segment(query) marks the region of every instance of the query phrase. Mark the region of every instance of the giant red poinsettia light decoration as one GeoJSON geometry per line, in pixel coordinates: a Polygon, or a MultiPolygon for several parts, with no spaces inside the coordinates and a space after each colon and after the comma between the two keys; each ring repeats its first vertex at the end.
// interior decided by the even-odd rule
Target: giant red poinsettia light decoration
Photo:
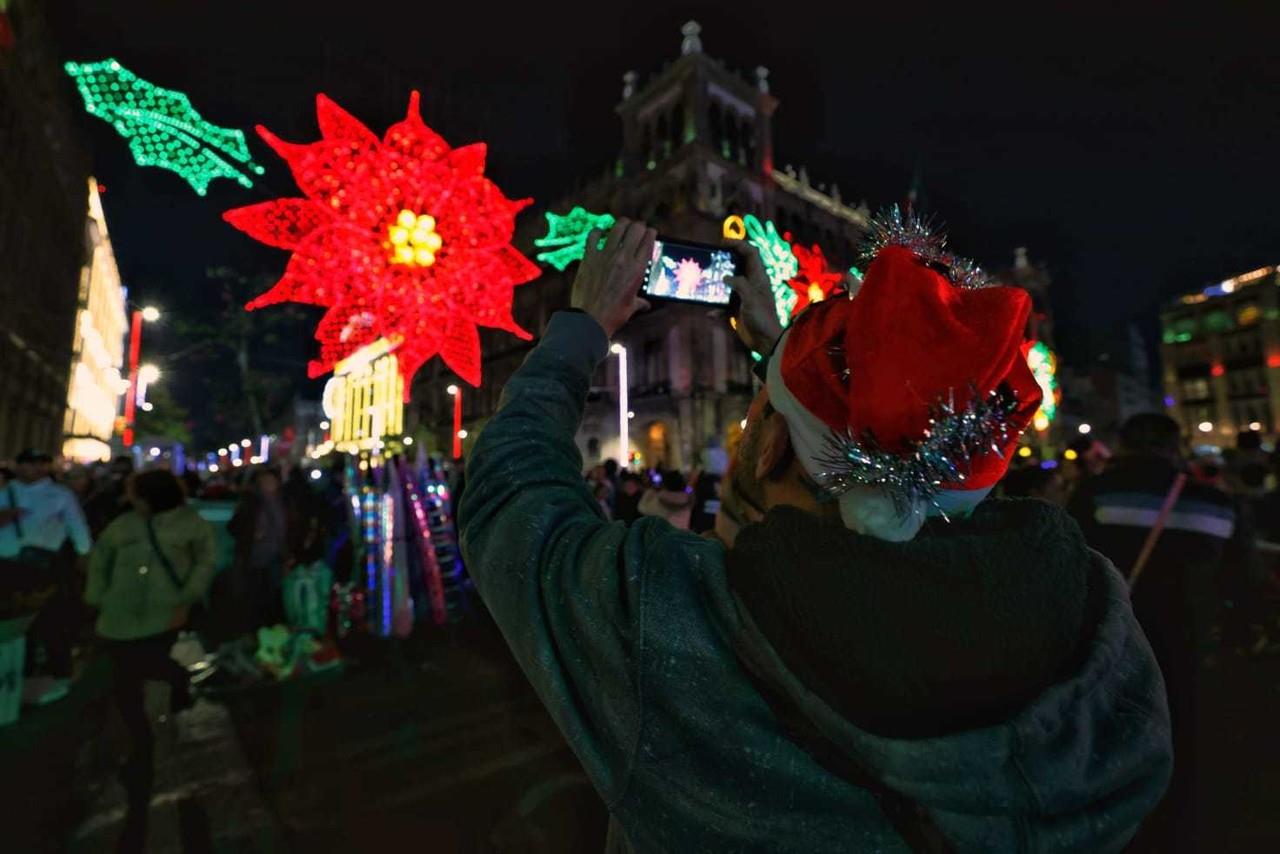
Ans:
{"type": "Polygon", "coordinates": [[[384,337],[399,343],[395,351],[402,375],[409,380],[421,365],[437,354],[465,381],[478,386],[481,374],[478,326],[503,329],[527,340],[532,336],[517,325],[510,312],[514,287],[538,277],[539,269],[511,245],[515,214],[532,200],[510,201],[484,174],[486,145],[478,143],[453,149],[421,120],[417,91],[411,94],[406,119],[390,127],[382,140],[325,95],[317,95],[317,117],[323,139],[309,144],[288,144],[260,125],[257,132],[287,162],[304,197],[280,199],[227,211],[223,218],[259,241],[293,251],[282,279],[246,306],[251,310],[287,301],[328,307],[316,331],[321,357],[309,365],[309,375],[319,376],[362,347],[384,337]]]}
{"type": "Polygon", "coordinates": [[[820,246],[815,243],[810,250],[799,244],[793,244],[791,248],[798,264],[798,274],[787,282],[795,292],[798,299],[792,311],[793,317],[810,304],[827,298],[840,285],[842,278],[841,273],[831,271],[820,246]]]}

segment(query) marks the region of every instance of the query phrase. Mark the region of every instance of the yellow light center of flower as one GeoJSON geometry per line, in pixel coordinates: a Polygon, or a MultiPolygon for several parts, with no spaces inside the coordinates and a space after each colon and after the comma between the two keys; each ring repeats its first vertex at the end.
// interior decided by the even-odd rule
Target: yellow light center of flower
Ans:
{"type": "Polygon", "coordinates": [[[816,302],[821,301],[825,298],[823,292],[820,286],[816,284],[811,284],[808,289],[808,295],[810,302],[816,302]]]}
{"type": "Polygon", "coordinates": [[[388,226],[388,240],[385,244],[390,251],[392,263],[404,264],[428,267],[436,262],[436,254],[442,246],[442,238],[436,230],[436,219],[428,214],[418,214],[408,209],[403,209],[399,213],[395,222],[388,226]]]}

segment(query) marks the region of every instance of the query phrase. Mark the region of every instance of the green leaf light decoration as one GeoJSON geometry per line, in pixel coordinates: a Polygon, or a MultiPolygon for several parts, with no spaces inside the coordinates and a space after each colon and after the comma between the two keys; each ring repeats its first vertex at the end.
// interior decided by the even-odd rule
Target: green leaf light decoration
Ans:
{"type": "Polygon", "coordinates": [[[1043,396],[1041,405],[1033,421],[1047,425],[1055,418],[1058,400],[1058,382],[1056,378],[1057,359],[1054,353],[1042,341],[1038,341],[1029,349],[1027,357],[1028,365],[1041,389],[1043,396]]]}
{"type": "Polygon", "coordinates": [[[792,310],[797,300],[797,295],[788,283],[799,271],[798,262],[789,243],[779,235],[772,221],[763,222],[749,214],[743,217],[746,233],[746,240],[758,249],[771,283],[775,299],[775,309],[781,324],[785,327],[790,324],[792,310]]]}
{"type": "Polygon", "coordinates": [[[154,166],[171,170],[187,181],[199,195],[205,195],[210,182],[217,178],[230,178],[245,187],[253,186],[249,174],[263,174],[263,168],[253,162],[242,131],[220,127],[203,120],[184,93],[158,87],[134,74],[113,58],[94,63],[66,63],[65,70],[75,81],[89,113],[112,124],[118,133],[127,140],[136,163],[141,166],[154,166]]]}
{"type": "Polygon", "coordinates": [[[615,218],[609,214],[594,214],[576,205],[567,215],[559,215],[549,211],[545,213],[548,224],[548,234],[534,241],[535,246],[548,249],[535,256],[537,260],[564,271],[569,264],[582,259],[588,234],[594,229],[607,230],[615,224],[615,218]]]}

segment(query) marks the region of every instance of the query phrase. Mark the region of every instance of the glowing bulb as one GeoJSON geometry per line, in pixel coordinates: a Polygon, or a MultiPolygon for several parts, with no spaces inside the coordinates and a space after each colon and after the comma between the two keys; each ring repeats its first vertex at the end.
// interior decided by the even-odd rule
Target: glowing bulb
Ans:
{"type": "Polygon", "coordinates": [[[417,218],[411,210],[403,209],[399,213],[397,219],[397,224],[407,230],[414,228],[417,222],[417,218]]]}
{"type": "Polygon", "coordinates": [[[158,367],[153,364],[144,364],[139,369],[139,379],[146,384],[154,384],[160,377],[160,371],[158,367]]]}
{"type": "Polygon", "coordinates": [[[418,265],[429,266],[435,263],[435,254],[425,247],[419,247],[414,252],[414,257],[418,265]]]}
{"type": "Polygon", "coordinates": [[[628,419],[632,419],[636,416],[635,415],[634,411],[628,411],[627,414],[628,419]]]}
{"type": "Polygon", "coordinates": [[[1027,458],[1031,456],[1033,452],[1031,448],[1027,446],[1021,446],[1018,451],[1018,456],[1023,458],[1027,458]]]}
{"type": "Polygon", "coordinates": [[[408,230],[402,227],[397,226],[390,229],[390,240],[394,246],[401,246],[409,242],[410,236],[408,230]]]}
{"type": "Polygon", "coordinates": [[[154,322],[159,320],[160,316],[159,310],[153,306],[147,306],[142,309],[142,317],[145,322],[154,322]]]}
{"type": "Polygon", "coordinates": [[[1261,423],[1257,421],[1254,421],[1249,423],[1249,429],[1253,431],[1261,431],[1262,427],[1261,423]]]}
{"type": "Polygon", "coordinates": [[[1044,431],[1048,429],[1050,423],[1048,417],[1042,412],[1037,412],[1034,417],[1033,422],[1034,428],[1038,431],[1044,431]]]}
{"type": "Polygon", "coordinates": [[[1064,453],[1064,459],[1068,461],[1074,461],[1078,459],[1078,453],[1073,449],[1068,448],[1064,453]]]}
{"type": "Polygon", "coordinates": [[[426,238],[426,246],[434,252],[439,250],[442,244],[442,238],[437,232],[431,231],[426,238]]]}
{"type": "Polygon", "coordinates": [[[310,478],[313,480],[319,480],[322,476],[321,471],[317,469],[313,469],[310,474],[310,478]]]}
{"type": "Polygon", "coordinates": [[[465,429],[461,429],[457,431],[458,438],[463,439],[467,438],[469,432],[465,429]]]}
{"type": "Polygon", "coordinates": [[[808,295],[810,302],[817,302],[822,301],[824,295],[819,285],[815,284],[811,284],[808,289],[808,295]]]}
{"type": "Polygon", "coordinates": [[[241,441],[240,444],[241,447],[247,448],[251,446],[251,440],[246,438],[241,441]]]}
{"type": "Polygon", "coordinates": [[[320,422],[319,425],[320,429],[325,430],[329,430],[331,425],[329,421],[325,420],[320,422]]]}
{"type": "Polygon", "coordinates": [[[458,394],[458,386],[454,384],[448,385],[446,390],[448,394],[452,396],[458,394]]]}
{"type": "Polygon", "coordinates": [[[160,448],[156,447],[152,447],[149,452],[150,456],[154,457],[158,457],[161,452],[160,448]]]}
{"type": "Polygon", "coordinates": [[[429,230],[421,228],[416,228],[412,234],[412,241],[414,245],[419,246],[426,245],[429,240],[430,236],[433,232],[429,230]]]}
{"type": "Polygon", "coordinates": [[[1081,434],[1089,434],[1091,431],[1091,425],[1087,423],[1081,423],[1078,428],[1078,432],[1081,434]]]}
{"type": "Polygon", "coordinates": [[[412,247],[405,245],[397,247],[395,251],[395,260],[400,263],[412,263],[414,259],[414,251],[412,247]]]}
{"type": "Polygon", "coordinates": [[[232,461],[232,465],[235,467],[240,467],[243,465],[243,461],[237,458],[232,461]]]}
{"type": "Polygon", "coordinates": [[[410,446],[414,443],[413,437],[409,436],[405,436],[403,441],[403,445],[410,446]]]}
{"type": "Polygon", "coordinates": [[[220,470],[218,464],[214,463],[208,466],[208,471],[211,473],[216,473],[220,470]]]}
{"type": "Polygon", "coordinates": [[[1201,432],[1207,433],[1213,431],[1213,426],[1212,422],[1205,421],[1199,423],[1198,428],[1201,432]]]}
{"type": "Polygon", "coordinates": [[[416,228],[428,232],[434,231],[436,224],[434,217],[428,214],[425,214],[418,217],[416,221],[416,228]]]}
{"type": "Polygon", "coordinates": [[[623,352],[624,348],[622,344],[616,343],[611,345],[610,352],[614,354],[619,354],[623,352]]]}
{"type": "Polygon", "coordinates": [[[744,429],[747,425],[747,419],[743,418],[740,422],[740,429],[744,429]]]}

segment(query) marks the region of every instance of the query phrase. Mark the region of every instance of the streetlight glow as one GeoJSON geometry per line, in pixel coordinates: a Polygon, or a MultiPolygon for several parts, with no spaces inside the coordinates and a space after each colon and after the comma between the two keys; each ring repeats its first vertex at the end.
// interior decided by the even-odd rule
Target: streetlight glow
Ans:
{"type": "Polygon", "coordinates": [[[454,384],[449,384],[446,389],[447,393],[451,396],[457,395],[458,391],[458,386],[454,384]]]}
{"type": "Polygon", "coordinates": [[[403,444],[407,446],[411,446],[414,442],[413,436],[406,436],[403,440],[403,444]]]}
{"type": "Polygon", "coordinates": [[[159,310],[154,306],[147,306],[142,309],[142,317],[145,322],[155,322],[159,320],[161,315],[159,310]]]}
{"type": "Polygon", "coordinates": [[[1213,431],[1213,425],[1210,421],[1205,421],[1198,424],[1198,429],[1202,432],[1207,433],[1213,431]]]}
{"type": "Polygon", "coordinates": [[[158,381],[161,375],[159,368],[153,364],[145,364],[139,367],[139,379],[144,383],[149,385],[158,381]]]}
{"type": "Polygon", "coordinates": [[[469,432],[465,429],[461,429],[457,431],[458,438],[463,439],[467,438],[469,432]]]}
{"type": "Polygon", "coordinates": [[[241,441],[240,444],[241,447],[246,448],[250,447],[252,443],[250,439],[246,438],[241,441]]]}
{"type": "Polygon", "coordinates": [[[1085,435],[1089,434],[1091,431],[1091,425],[1087,423],[1083,423],[1079,425],[1078,430],[1080,434],[1085,435]]]}

